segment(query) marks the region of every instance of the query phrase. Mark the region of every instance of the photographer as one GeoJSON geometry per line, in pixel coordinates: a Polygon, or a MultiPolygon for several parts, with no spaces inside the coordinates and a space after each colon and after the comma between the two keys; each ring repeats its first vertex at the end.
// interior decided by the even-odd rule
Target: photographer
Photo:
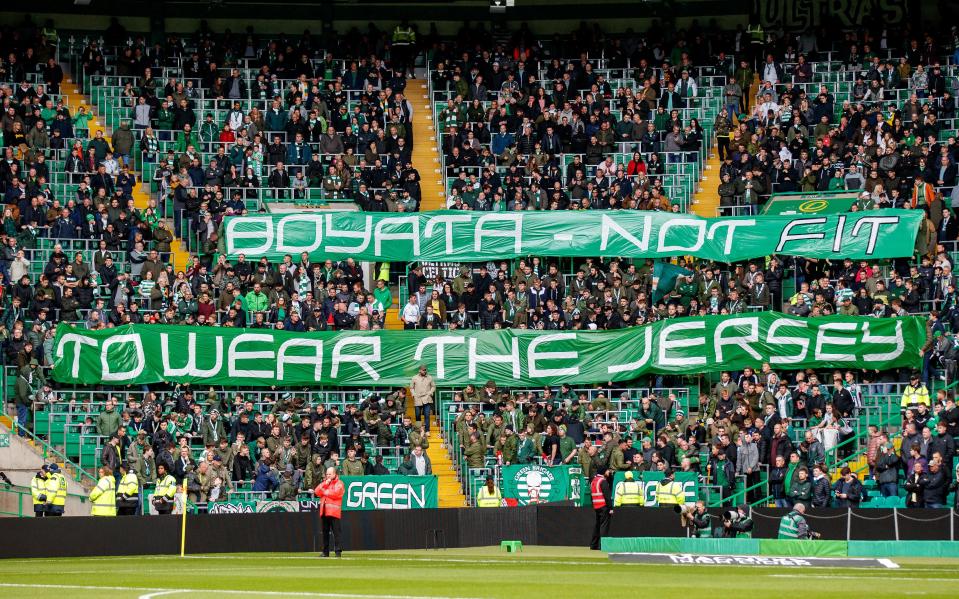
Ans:
{"type": "Polygon", "coordinates": [[[689,535],[698,538],[708,538],[712,536],[711,523],[711,517],[706,510],[705,502],[700,500],[693,506],[683,506],[680,508],[681,520],[681,524],[689,530],[689,535]]]}
{"type": "Polygon", "coordinates": [[[749,537],[754,526],[753,522],[749,516],[749,506],[744,504],[737,507],[735,511],[730,510],[723,513],[723,522],[722,537],[726,538],[749,537]]]}
{"type": "Polygon", "coordinates": [[[804,516],[807,507],[802,503],[797,503],[790,512],[783,516],[780,523],[778,534],[778,539],[818,539],[821,537],[820,533],[810,531],[804,516]]]}

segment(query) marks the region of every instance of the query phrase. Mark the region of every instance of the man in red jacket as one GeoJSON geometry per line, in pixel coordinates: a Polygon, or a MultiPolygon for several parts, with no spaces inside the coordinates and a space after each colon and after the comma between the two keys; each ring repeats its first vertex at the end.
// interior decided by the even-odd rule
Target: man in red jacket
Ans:
{"type": "Polygon", "coordinates": [[[326,470],[325,478],[315,489],[315,495],[320,498],[319,515],[322,523],[323,539],[323,550],[322,557],[330,557],[330,535],[331,529],[334,537],[334,552],[336,557],[340,557],[342,552],[341,547],[341,510],[342,500],[345,490],[343,483],[337,476],[335,468],[331,467],[326,470]]]}

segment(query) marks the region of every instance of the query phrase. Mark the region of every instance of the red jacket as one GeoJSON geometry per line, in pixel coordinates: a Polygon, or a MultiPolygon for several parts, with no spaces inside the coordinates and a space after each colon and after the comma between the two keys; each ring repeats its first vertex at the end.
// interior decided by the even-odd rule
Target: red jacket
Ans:
{"type": "Polygon", "coordinates": [[[345,492],[345,488],[342,482],[338,477],[331,480],[325,480],[316,487],[314,492],[321,500],[319,511],[319,516],[329,516],[337,519],[341,518],[341,511],[342,499],[345,492]]]}

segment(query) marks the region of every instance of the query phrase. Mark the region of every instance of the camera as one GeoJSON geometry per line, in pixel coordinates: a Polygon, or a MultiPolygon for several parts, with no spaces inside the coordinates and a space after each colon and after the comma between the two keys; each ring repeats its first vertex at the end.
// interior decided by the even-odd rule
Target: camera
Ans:
{"type": "Polygon", "coordinates": [[[722,513],[722,519],[727,522],[737,522],[741,516],[737,510],[727,510],[722,513]]]}

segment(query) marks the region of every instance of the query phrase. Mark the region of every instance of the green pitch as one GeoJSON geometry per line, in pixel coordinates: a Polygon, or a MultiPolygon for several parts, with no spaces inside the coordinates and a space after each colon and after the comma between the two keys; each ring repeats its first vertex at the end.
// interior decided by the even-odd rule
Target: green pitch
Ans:
{"type": "Polygon", "coordinates": [[[903,568],[886,570],[807,568],[803,569],[721,566],[661,566],[611,563],[604,554],[576,548],[527,547],[521,554],[504,554],[497,547],[432,551],[392,551],[345,554],[343,558],[322,559],[306,554],[242,554],[177,557],[124,557],[0,560],[0,592],[4,597],[73,599],[189,597],[280,597],[362,599],[415,599],[567,597],[632,597],[681,598],[737,596],[764,597],[900,597],[907,594],[931,597],[955,596],[959,590],[957,560],[924,561],[896,560],[903,568]]]}

